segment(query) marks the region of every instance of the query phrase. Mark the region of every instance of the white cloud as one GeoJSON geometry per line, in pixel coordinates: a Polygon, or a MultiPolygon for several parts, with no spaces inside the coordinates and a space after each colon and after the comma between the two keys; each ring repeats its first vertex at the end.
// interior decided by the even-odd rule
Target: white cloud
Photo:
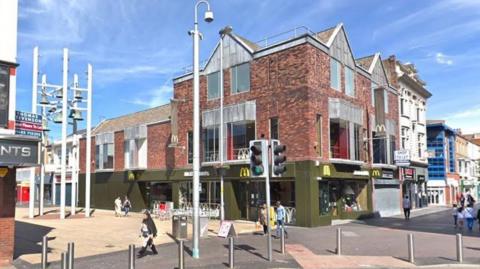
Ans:
{"type": "Polygon", "coordinates": [[[439,52],[435,54],[435,59],[437,63],[445,65],[453,65],[454,62],[453,61],[450,57],[440,52],[439,52]]]}
{"type": "Polygon", "coordinates": [[[475,107],[468,108],[464,110],[460,111],[459,111],[448,117],[446,118],[451,120],[454,119],[458,119],[475,118],[480,121],[480,106],[473,106],[475,107]]]}
{"type": "Polygon", "coordinates": [[[164,86],[147,91],[141,96],[143,97],[136,97],[131,100],[124,100],[125,102],[141,106],[149,107],[153,107],[157,106],[162,105],[168,102],[172,96],[173,91],[173,87],[169,85],[162,85],[164,86]]]}

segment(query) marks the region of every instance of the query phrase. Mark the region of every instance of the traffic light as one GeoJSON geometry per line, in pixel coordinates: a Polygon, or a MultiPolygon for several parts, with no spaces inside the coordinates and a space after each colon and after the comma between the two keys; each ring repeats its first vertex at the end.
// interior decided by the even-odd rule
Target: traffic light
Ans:
{"type": "Polygon", "coordinates": [[[272,158],[271,156],[272,168],[272,177],[281,177],[282,175],[286,170],[285,161],[286,163],[286,157],[285,153],[286,149],[286,146],[281,144],[279,140],[271,140],[272,158]]]}
{"type": "Polygon", "coordinates": [[[265,140],[253,140],[249,142],[250,156],[250,168],[252,177],[266,177],[266,172],[265,165],[268,165],[268,151],[267,144],[265,140]]]}

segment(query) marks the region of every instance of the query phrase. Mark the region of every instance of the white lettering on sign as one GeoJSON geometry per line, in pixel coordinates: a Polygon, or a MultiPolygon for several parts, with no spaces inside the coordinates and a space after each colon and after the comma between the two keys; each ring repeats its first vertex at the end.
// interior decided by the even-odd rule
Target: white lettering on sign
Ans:
{"type": "Polygon", "coordinates": [[[2,146],[4,145],[0,146],[0,155],[10,155],[26,157],[30,157],[31,155],[31,148],[27,147],[15,146],[2,146]]]}

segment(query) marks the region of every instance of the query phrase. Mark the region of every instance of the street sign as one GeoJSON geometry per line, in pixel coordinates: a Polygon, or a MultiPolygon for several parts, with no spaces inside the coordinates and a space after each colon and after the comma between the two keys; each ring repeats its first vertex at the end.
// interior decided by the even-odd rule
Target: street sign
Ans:
{"type": "Polygon", "coordinates": [[[236,232],[234,227],[233,222],[229,221],[222,221],[220,228],[219,226],[218,237],[224,237],[222,238],[230,237],[234,237],[236,236],[236,232]]]}
{"type": "MultiPolygon", "coordinates": [[[[193,171],[186,171],[188,172],[184,172],[184,176],[187,177],[193,177],[193,171]]],[[[202,176],[208,176],[210,175],[208,171],[200,171],[199,175],[202,176]]]]}
{"type": "Polygon", "coordinates": [[[32,141],[11,139],[0,139],[0,162],[4,165],[15,165],[30,166],[34,166],[39,164],[39,160],[38,147],[39,141],[32,141]]]}
{"type": "Polygon", "coordinates": [[[41,115],[25,112],[20,111],[16,111],[15,118],[15,132],[17,135],[32,136],[37,138],[41,138],[43,129],[42,122],[42,117],[41,115]]]}
{"type": "Polygon", "coordinates": [[[394,155],[395,165],[404,167],[406,166],[410,166],[410,153],[408,150],[402,149],[400,150],[396,150],[394,151],[394,155]]]}

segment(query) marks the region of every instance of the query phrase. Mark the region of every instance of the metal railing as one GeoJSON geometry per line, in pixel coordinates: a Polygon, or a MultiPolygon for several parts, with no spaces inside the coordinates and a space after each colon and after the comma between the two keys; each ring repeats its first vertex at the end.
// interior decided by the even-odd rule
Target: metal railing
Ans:
{"type": "Polygon", "coordinates": [[[304,26],[299,26],[292,29],[276,34],[266,37],[263,39],[256,42],[255,43],[258,47],[264,48],[270,46],[286,41],[290,39],[293,39],[306,34],[315,35],[316,33],[310,30],[308,27],[304,26]]]}

